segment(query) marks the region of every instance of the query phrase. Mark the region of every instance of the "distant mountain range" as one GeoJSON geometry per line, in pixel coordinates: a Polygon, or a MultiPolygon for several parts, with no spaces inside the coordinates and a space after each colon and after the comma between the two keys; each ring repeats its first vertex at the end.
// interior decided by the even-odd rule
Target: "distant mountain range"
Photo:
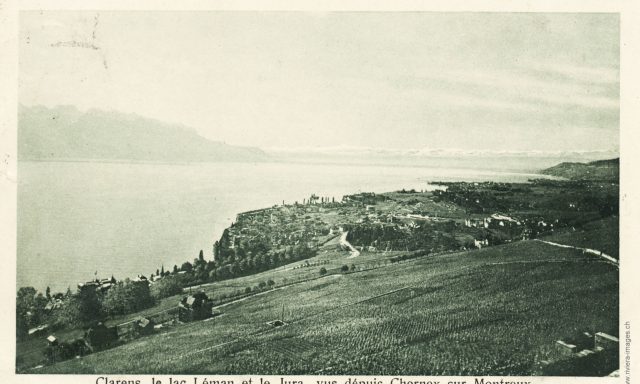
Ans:
{"type": "Polygon", "coordinates": [[[618,156],[618,152],[614,150],[586,151],[528,151],[506,150],[475,150],[427,148],[419,149],[390,149],[372,148],[344,145],[334,147],[282,148],[265,148],[266,153],[275,161],[294,162],[322,163],[376,165],[396,165],[418,167],[453,168],[483,169],[516,172],[535,173],[563,162],[585,162],[612,158],[618,156]]]}
{"type": "Polygon", "coordinates": [[[619,179],[619,158],[595,161],[587,163],[565,162],[544,170],[540,173],[553,176],[562,177],[573,180],[613,181],[617,182],[619,179]]]}
{"type": "Polygon", "coordinates": [[[27,107],[21,106],[19,110],[18,131],[18,159],[23,160],[90,160],[184,162],[217,162],[221,161],[238,162],[254,162],[267,160],[268,156],[259,148],[233,146],[210,140],[198,135],[194,130],[178,125],[169,124],[135,115],[97,110],[80,111],[74,107],[66,106],[51,108],[39,106],[27,107]]]}
{"type": "Polygon", "coordinates": [[[62,106],[51,108],[40,106],[21,106],[19,110],[18,133],[18,159],[23,160],[72,160],[168,162],[246,162],[277,161],[281,162],[411,166],[418,167],[466,168],[528,172],[536,172],[562,162],[585,162],[610,158],[619,156],[616,151],[573,151],[553,152],[537,151],[436,149],[432,148],[412,149],[388,149],[361,147],[343,144],[334,147],[282,148],[270,148],[265,151],[255,147],[234,146],[204,138],[191,129],[177,124],[170,124],[132,114],[92,109],[84,112],[72,106],[62,106]]]}
{"type": "Polygon", "coordinates": [[[560,158],[593,160],[595,158],[610,158],[617,155],[618,151],[610,150],[576,151],[503,150],[489,150],[445,148],[396,149],[391,149],[375,148],[346,145],[337,145],[339,146],[328,147],[270,148],[265,148],[266,152],[275,154],[288,155],[292,156],[297,154],[310,155],[326,155],[330,156],[339,155],[348,155],[353,156],[372,155],[392,157],[394,156],[415,157],[413,158],[427,157],[431,158],[438,157],[486,157],[495,158],[497,157],[560,158]]]}

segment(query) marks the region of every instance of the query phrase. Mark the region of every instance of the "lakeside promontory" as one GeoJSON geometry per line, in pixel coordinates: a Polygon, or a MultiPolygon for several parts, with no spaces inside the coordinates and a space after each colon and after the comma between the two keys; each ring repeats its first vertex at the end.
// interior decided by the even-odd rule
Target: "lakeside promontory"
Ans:
{"type": "Polygon", "coordinates": [[[350,373],[423,374],[570,374],[589,365],[590,375],[608,374],[614,365],[607,342],[618,337],[618,179],[584,180],[533,180],[528,183],[450,182],[433,191],[403,190],[385,193],[358,193],[337,199],[313,195],[300,201],[241,213],[208,253],[202,250],[194,260],[129,279],[103,278],[79,284],[76,292],[38,294],[31,287],[18,290],[18,370],[36,373],[88,372],[141,373],[175,372],[178,367],[201,373],[342,374],[350,373]],[[579,342],[591,351],[586,358],[557,350],[579,342]],[[173,358],[168,360],[156,351],[171,345],[173,358]],[[64,361],[78,354],[83,358],[64,361]]]}

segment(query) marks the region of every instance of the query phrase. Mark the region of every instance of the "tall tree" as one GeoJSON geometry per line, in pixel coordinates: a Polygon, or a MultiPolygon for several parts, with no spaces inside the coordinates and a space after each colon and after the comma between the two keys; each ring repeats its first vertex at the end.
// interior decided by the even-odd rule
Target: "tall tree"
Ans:
{"type": "Polygon", "coordinates": [[[76,296],[78,301],[79,320],[82,325],[86,325],[103,318],[102,306],[96,290],[92,288],[81,289],[76,296]]]}
{"type": "Polygon", "coordinates": [[[34,305],[36,292],[35,288],[31,287],[22,287],[17,291],[16,304],[16,336],[21,339],[27,336],[28,330],[30,326],[31,319],[29,315],[34,305]]]}
{"type": "Polygon", "coordinates": [[[213,256],[215,261],[218,261],[220,256],[220,245],[219,241],[216,241],[213,246],[213,256]]]}

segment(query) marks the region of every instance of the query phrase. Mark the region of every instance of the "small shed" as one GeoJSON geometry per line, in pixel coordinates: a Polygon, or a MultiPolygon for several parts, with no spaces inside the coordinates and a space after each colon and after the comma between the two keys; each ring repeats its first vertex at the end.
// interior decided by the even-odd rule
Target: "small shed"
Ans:
{"type": "Polygon", "coordinates": [[[189,322],[209,318],[212,314],[213,303],[204,292],[199,292],[192,295],[186,296],[181,300],[178,307],[179,311],[178,317],[181,322],[189,322]]]}
{"type": "Polygon", "coordinates": [[[60,353],[59,349],[60,345],[59,340],[55,336],[51,335],[46,338],[47,342],[45,352],[47,358],[49,362],[54,363],[60,360],[60,353]]]}
{"type": "Polygon", "coordinates": [[[154,329],[155,323],[153,320],[146,318],[142,317],[138,319],[137,319],[134,324],[136,333],[139,335],[147,335],[153,333],[154,329]]]}

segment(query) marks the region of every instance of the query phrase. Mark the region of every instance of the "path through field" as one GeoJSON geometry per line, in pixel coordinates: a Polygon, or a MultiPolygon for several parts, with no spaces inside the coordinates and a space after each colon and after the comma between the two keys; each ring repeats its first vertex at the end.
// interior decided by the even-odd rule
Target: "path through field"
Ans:
{"type": "Polygon", "coordinates": [[[567,245],[539,239],[534,240],[557,247],[574,249],[598,256],[611,263],[617,267],[619,267],[619,261],[616,259],[608,255],[603,252],[598,250],[567,245]]]}

